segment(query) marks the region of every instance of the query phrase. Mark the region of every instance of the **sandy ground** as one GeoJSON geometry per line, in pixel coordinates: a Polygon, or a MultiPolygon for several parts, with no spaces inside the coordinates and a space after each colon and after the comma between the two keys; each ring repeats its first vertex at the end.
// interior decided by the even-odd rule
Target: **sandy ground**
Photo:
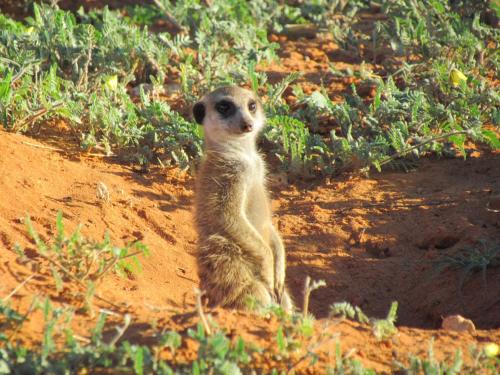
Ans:
{"type": "MultiPolygon", "coordinates": [[[[459,346],[467,357],[469,345],[500,340],[499,267],[487,269],[485,285],[480,273],[471,273],[460,291],[460,271],[451,271],[435,274],[433,270],[439,260],[464,248],[474,246],[482,239],[499,243],[500,214],[487,211],[487,205],[499,192],[500,166],[499,155],[486,155],[466,160],[423,160],[417,171],[410,173],[387,172],[364,178],[351,175],[320,182],[299,182],[272,187],[272,193],[276,224],[283,235],[288,252],[288,283],[298,305],[302,303],[301,289],[306,275],[326,281],[327,286],[312,294],[310,310],[318,318],[317,329],[339,337],[344,350],[356,349],[356,356],[367,365],[388,371],[393,360],[406,360],[410,353],[423,355],[427,350],[431,337],[435,338],[435,351],[440,358],[451,357],[459,346]],[[399,301],[398,322],[399,332],[390,342],[378,343],[367,326],[328,319],[329,306],[334,302],[347,301],[360,306],[368,316],[383,318],[393,300],[399,301]],[[459,313],[473,320],[478,330],[476,335],[452,333],[437,329],[443,316],[459,313]]],[[[175,169],[153,168],[147,175],[107,158],[89,157],[77,153],[68,145],[63,152],[52,150],[55,139],[38,140],[20,135],[0,132],[0,240],[0,296],[4,296],[31,274],[37,275],[11,299],[21,309],[26,308],[34,295],[51,295],[56,304],[73,303],[71,289],[57,294],[52,280],[29,265],[18,261],[14,249],[16,243],[26,247],[28,256],[36,263],[45,264],[27,237],[23,218],[29,213],[36,229],[46,238],[55,233],[55,215],[62,209],[67,230],[72,230],[81,223],[84,236],[98,240],[109,230],[112,240],[120,245],[139,239],[149,247],[151,255],[140,260],[144,270],[125,279],[109,273],[98,285],[98,294],[107,302],[96,300],[98,306],[132,314],[135,324],[128,333],[133,340],[146,337],[151,322],[156,321],[163,327],[184,331],[199,321],[193,312],[194,290],[198,283],[195,264],[196,238],[192,218],[193,178],[175,169]],[[108,203],[97,197],[98,183],[105,183],[110,195],[108,203]]],[[[216,310],[213,318],[234,335],[241,335],[265,347],[272,344],[278,322],[232,311],[216,310]]],[[[42,329],[42,315],[34,312],[24,330],[18,333],[19,338],[35,337],[42,329]]],[[[83,335],[93,319],[86,314],[77,314],[74,325],[83,335]]],[[[316,348],[327,364],[335,345],[327,340],[316,348]]],[[[195,348],[188,345],[178,360],[192,356],[195,348]]],[[[263,369],[274,364],[269,352],[267,360],[261,358],[263,369]]]]}

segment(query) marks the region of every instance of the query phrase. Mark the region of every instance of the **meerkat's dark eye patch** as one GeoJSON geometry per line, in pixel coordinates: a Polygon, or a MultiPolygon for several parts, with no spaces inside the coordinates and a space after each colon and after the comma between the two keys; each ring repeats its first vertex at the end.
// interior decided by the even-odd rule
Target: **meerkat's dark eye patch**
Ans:
{"type": "Polygon", "coordinates": [[[248,108],[251,113],[254,113],[256,111],[257,107],[256,101],[252,100],[248,103],[248,108]]]}
{"type": "Polygon", "coordinates": [[[202,124],[205,116],[205,107],[203,103],[199,102],[193,106],[193,115],[195,119],[196,122],[201,125],[202,124]]]}
{"type": "Polygon", "coordinates": [[[234,103],[228,100],[222,100],[215,104],[215,108],[218,113],[221,114],[224,118],[232,116],[235,113],[236,109],[234,103]]]}

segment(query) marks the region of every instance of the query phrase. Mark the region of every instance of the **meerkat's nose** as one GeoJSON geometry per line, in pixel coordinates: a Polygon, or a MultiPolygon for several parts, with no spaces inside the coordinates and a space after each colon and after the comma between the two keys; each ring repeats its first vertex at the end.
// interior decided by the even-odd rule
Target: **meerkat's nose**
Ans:
{"type": "Polygon", "coordinates": [[[251,132],[253,128],[253,125],[245,121],[241,123],[240,127],[243,132],[251,132]]]}

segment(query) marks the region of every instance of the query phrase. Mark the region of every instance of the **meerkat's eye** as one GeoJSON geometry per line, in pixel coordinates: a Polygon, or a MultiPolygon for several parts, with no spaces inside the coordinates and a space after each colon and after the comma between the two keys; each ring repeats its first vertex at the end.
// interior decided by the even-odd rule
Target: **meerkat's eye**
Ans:
{"type": "Polygon", "coordinates": [[[249,111],[253,113],[254,112],[256,111],[257,105],[256,107],[256,102],[252,100],[248,103],[248,107],[249,111]]]}
{"type": "Polygon", "coordinates": [[[230,116],[231,114],[234,110],[234,105],[231,101],[223,100],[217,103],[216,102],[215,108],[221,115],[226,116],[230,116]]]}

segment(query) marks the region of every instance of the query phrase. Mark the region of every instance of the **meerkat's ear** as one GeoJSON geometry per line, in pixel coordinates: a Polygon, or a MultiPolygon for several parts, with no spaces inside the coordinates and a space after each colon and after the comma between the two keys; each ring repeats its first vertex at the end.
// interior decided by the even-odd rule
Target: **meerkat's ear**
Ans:
{"type": "Polygon", "coordinates": [[[196,122],[201,125],[203,124],[203,122],[205,115],[205,105],[201,102],[197,102],[193,107],[193,115],[196,122]]]}

